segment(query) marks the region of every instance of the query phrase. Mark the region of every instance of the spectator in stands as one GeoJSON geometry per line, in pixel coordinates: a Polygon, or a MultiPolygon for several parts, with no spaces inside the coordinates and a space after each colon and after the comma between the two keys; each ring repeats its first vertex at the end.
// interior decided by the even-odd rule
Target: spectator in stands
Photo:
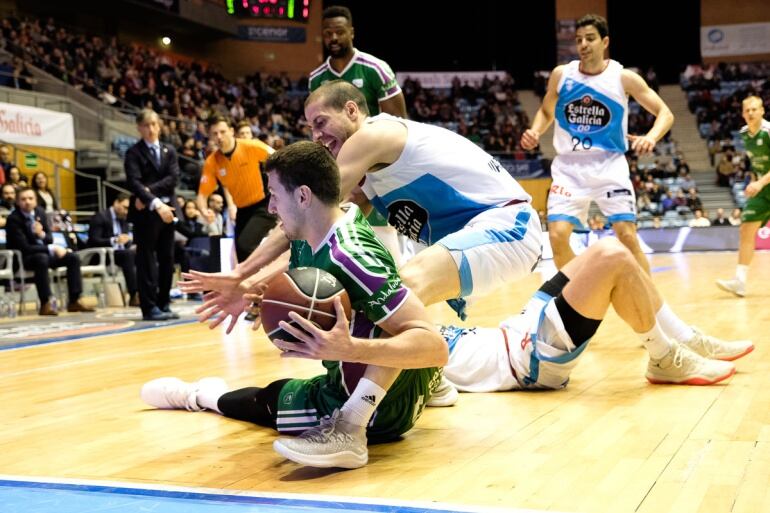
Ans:
{"type": "Polygon", "coordinates": [[[13,184],[7,183],[2,185],[2,194],[0,198],[0,210],[4,210],[9,213],[11,211],[15,208],[16,200],[16,188],[13,184]]]}
{"type": "Polygon", "coordinates": [[[703,210],[699,208],[694,210],[694,218],[689,221],[689,227],[710,227],[710,222],[704,214],[703,210]]]}
{"type": "Polygon", "coordinates": [[[703,210],[702,202],[695,188],[691,188],[688,192],[687,205],[693,213],[698,209],[703,210]]]}
{"type": "Polygon", "coordinates": [[[136,273],[136,248],[133,242],[133,237],[127,220],[130,198],[128,194],[121,193],[115,198],[111,207],[96,214],[90,219],[88,242],[88,247],[111,247],[114,251],[115,263],[122,269],[129,297],[129,306],[136,307],[140,306],[136,273]]]}
{"type": "Polygon", "coordinates": [[[676,205],[675,200],[673,194],[670,190],[667,190],[660,203],[660,212],[664,213],[668,211],[676,209],[676,205]]]}
{"type": "Polygon", "coordinates": [[[690,174],[690,167],[685,158],[679,158],[676,164],[676,175],[682,177],[690,174]]]}
{"type": "Polygon", "coordinates": [[[206,224],[206,231],[209,236],[221,236],[225,234],[226,222],[223,214],[224,208],[224,199],[221,195],[214,193],[209,196],[208,201],[208,207],[214,214],[214,218],[213,222],[206,224]]]}
{"type": "Polygon", "coordinates": [[[678,185],[681,189],[688,190],[692,189],[696,187],[696,183],[692,178],[689,172],[685,173],[680,173],[680,177],[678,185]]]}
{"type": "Polygon", "coordinates": [[[0,201],[0,228],[5,227],[7,218],[11,211],[15,208],[16,190],[14,186],[10,184],[4,184],[2,187],[2,195],[0,201]]]}
{"type": "Polygon", "coordinates": [[[729,220],[725,217],[723,208],[718,208],[716,211],[716,216],[711,222],[711,226],[729,226],[730,224],[729,220]]]}
{"type": "Polygon", "coordinates": [[[722,154],[720,161],[717,167],[717,177],[716,184],[723,187],[729,187],[731,180],[735,174],[735,167],[732,160],[732,152],[727,152],[722,154]]]}
{"type": "Polygon", "coordinates": [[[59,209],[54,192],[49,188],[47,175],[42,172],[36,172],[33,176],[31,186],[34,191],[37,198],[37,205],[44,210],[46,214],[50,214],[59,209]]]}
{"type": "Polygon", "coordinates": [[[657,229],[662,228],[662,222],[660,217],[658,216],[654,216],[652,222],[652,228],[653,228],[657,229]]]}
{"type": "Polygon", "coordinates": [[[740,208],[734,208],[728,220],[731,226],[739,226],[741,223],[742,216],[742,212],[740,208]]]}
{"type": "Polygon", "coordinates": [[[187,200],[184,206],[182,219],[177,222],[175,226],[176,231],[184,237],[184,241],[177,241],[175,248],[175,259],[180,265],[182,272],[188,272],[190,269],[190,255],[185,249],[189,244],[190,240],[195,238],[208,237],[205,222],[200,213],[194,200],[187,200]]]}
{"type": "Polygon", "coordinates": [[[687,207],[688,205],[688,199],[683,189],[680,188],[677,192],[674,201],[677,208],[682,207],[687,207]]]}
{"type": "Polygon", "coordinates": [[[254,136],[251,125],[248,121],[241,121],[236,125],[235,136],[236,139],[248,139],[246,140],[254,139],[254,136]]]}
{"type": "Polygon", "coordinates": [[[14,164],[11,158],[11,148],[7,145],[2,145],[0,148],[0,183],[5,183],[8,172],[12,166],[14,168],[14,164]]]}
{"type": "MultiPolygon", "coordinates": [[[[28,180],[26,176],[22,174],[17,166],[11,165],[6,175],[6,183],[9,183],[13,185],[18,189],[21,188],[28,187],[28,180]]],[[[0,156],[2,152],[0,149],[0,156]]]]}
{"type": "Polygon", "coordinates": [[[15,70],[14,67],[8,59],[2,59],[0,62],[0,86],[7,87],[15,87],[14,82],[14,74],[15,70]]]}
{"type": "Polygon", "coordinates": [[[67,281],[69,302],[67,308],[68,312],[93,312],[94,309],[84,306],[80,299],[82,291],[82,280],[79,258],[69,250],[53,243],[51,231],[47,224],[45,211],[37,205],[36,192],[28,187],[19,191],[17,198],[17,207],[8,216],[6,227],[8,249],[21,250],[24,268],[34,272],[34,279],[40,302],[39,315],[55,316],[59,314],[51,301],[52,295],[50,287],[48,269],[67,266],[67,281]]]}

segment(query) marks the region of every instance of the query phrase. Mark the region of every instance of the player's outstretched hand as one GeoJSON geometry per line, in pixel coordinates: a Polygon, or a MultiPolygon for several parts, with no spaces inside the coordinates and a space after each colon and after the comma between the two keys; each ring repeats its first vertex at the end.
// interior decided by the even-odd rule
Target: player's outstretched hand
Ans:
{"type": "Polygon", "coordinates": [[[231,295],[225,295],[216,291],[212,291],[205,294],[203,298],[203,304],[194,310],[198,315],[198,320],[202,323],[209,322],[209,328],[213,329],[217,327],[229,318],[229,323],[226,329],[227,334],[231,333],[241,315],[249,304],[244,298],[242,293],[231,295]]]}
{"type": "Polygon", "coordinates": [[[208,273],[192,270],[182,274],[183,281],[178,282],[179,289],[185,293],[202,293],[208,291],[214,291],[222,293],[226,295],[231,293],[237,289],[243,279],[240,275],[232,271],[228,272],[208,273]]]}
{"type": "Polygon", "coordinates": [[[652,152],[656,144],[656,142],[653,138],[646,135],[640,136],[633,135],[629,134],[627,137],[631,143],[631,149],[638,155],[643,155],[652,152]]]}
{"type": "Polygon", "coordinates": [[[334,304],[337,318],[334,326],[328,331],[323,330],[295,312],[290,312],[289,316],[301,329],[296,328],[285,321],[278,322],[281,328],[296,338],[300,342],[289,342],[281,340],[273,340],[274,345],[283,351],[282,357],[340,361],[356,361],[355,348],[349,330],[349,324],[340,297],[334,297],[334,304]]]}

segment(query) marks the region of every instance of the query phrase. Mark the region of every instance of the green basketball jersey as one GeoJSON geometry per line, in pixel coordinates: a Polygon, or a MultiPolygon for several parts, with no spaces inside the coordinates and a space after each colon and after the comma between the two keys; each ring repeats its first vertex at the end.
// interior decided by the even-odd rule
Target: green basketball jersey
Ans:
{"type": "Polygon", "coordinates": [[[751,169],[760,177],[770,171],[770,121],[763,120],[757,133],[752,136],[749,132],[748,126],[744,126],[740,131],[741,136],[748,156],[751,162],[751,169]]]}
{"type": "Polygon", "coordinates": [[[353,84],[365,95],[371,117],[380,113],[379,101],[388,99],[399,94],[401,90],[391,69],[387,63],[369,54],[354,49],[354,55],[346,67],[341,73],[337,73],[331,66],[329,58],[319,67],[310,73],[309,80],[309,87],[311,92],[326,82],[341,79],[353,84]]]}
{"type": "MultiPolygon", "coordinates": [[[[409,292],[402,284],[392,257],[373,232],[358,207],[351,205],[341,219],[336,222],[315,252],[306,241],[291,241],[290,267],[317,267],[333,274],[347,290],[352,306],[350,329],[353,336],[372,339],[383,332],[376,324],[388,318],[404,303],[409,292]]],[[[366,369],[366,364],[331,361],[322,361],[328,373],[308,380],[292,380],[280,391],[278,407],[278,430],[285,432],[300,432],[316,425],[320,417],[340,407],[354,389],[366,369]]],[[[384,440],[391,439],[409,430],[422,411],[424,404],[440,380],[440,369],[404,369],[391,387],[375,413],[369,427],[370,440],[384,440]]]]}

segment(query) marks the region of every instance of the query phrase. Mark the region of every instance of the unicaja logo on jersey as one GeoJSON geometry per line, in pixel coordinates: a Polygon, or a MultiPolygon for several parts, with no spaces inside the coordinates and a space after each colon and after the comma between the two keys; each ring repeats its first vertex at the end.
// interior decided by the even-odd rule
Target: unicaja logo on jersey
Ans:
{"type": "Polygon", "coordinates": [[[589,95],[587,95],[566,104],[564,108],[564,115],[567,121],[571,125],[577,125],[577,132],[590,133],[598,131],[609,125],[611,118],[611,112],[609,108],[589,95]]]}

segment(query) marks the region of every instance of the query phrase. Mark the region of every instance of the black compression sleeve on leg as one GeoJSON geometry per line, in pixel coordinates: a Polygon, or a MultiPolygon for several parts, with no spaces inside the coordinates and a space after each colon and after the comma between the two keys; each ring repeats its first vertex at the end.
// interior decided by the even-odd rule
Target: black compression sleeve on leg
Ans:
{"type": "Polygon", "coordinates": [[[568,277],[559,270],[551,279],[547,281],[541,286],[539,290],[547,294],[552,297],[557,297],[569,281],[568,277]]]}
{"type": "Polygon", "coordinates": [[[219,399],[217,405],[225,416],[236,419],[251,422],[266,427],[276,429],[277,409],[278,399],[280,391],[289,379],[274,381],[264,388],[254,387],[249,387],[225,393],[219,399]]]}
{"type": "Polygon", "coordinates": [[[555,300],[555,304],[566,330],[576,347],[578,347],[590,339],[597,330],[601,322],[601,319],[597,320],[584,317],[579,313],[566,301],[562,295],[558,295],[555,300]]]}

